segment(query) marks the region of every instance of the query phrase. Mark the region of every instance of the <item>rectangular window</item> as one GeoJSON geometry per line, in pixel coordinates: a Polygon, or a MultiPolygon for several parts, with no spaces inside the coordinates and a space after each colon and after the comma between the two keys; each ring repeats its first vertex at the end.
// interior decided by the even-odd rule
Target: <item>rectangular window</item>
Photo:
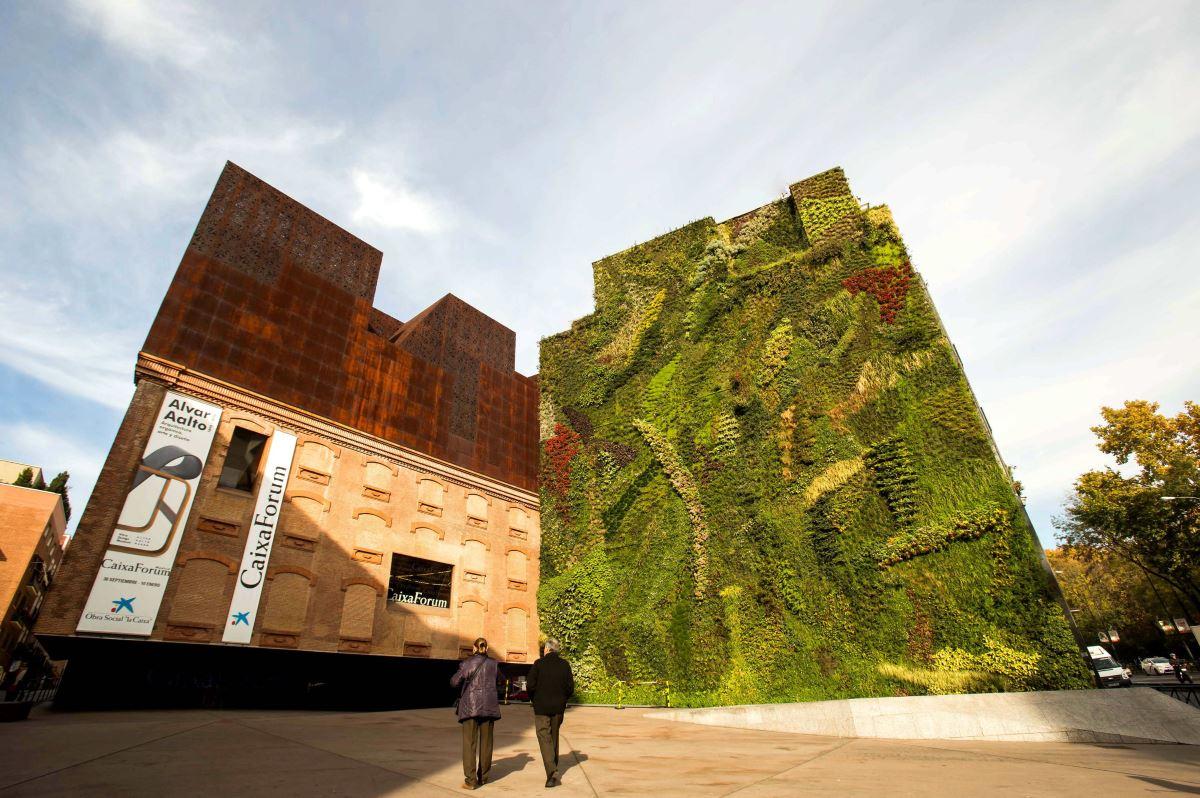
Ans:
{"type": "Polygon", "coordinates": [[[233,432],[227,452],[219,481],[219,486],[249,492],[253,489],[268,436],[237,426],[233,432]]]}
{"type": "Polygon", "coordinates": [[[388,602],[448,609],[450,605],[453,565],[416,558],[393,553],[388,595],[388,602]]]}

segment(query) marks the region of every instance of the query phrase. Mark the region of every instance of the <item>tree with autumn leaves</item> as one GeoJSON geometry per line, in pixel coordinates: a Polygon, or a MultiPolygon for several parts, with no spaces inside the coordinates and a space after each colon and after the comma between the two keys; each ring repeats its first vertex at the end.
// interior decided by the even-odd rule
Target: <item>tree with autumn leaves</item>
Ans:
{"type": "Polygon", "coordinates": [[[1200,498],[1200,471],[1200,405],[1185,401],[1183,411],[1172,417],[1160,413],[1157,403],[1135,399],[1118,408],[1102,408],[1103,424],[1093,428],[1101,451],[1114,457],[1117,466],[1086,472],[1079,477],[1065,507],[1065,516],[1055,520],[1067,548],[1083,555],[1116,557],[1170,587],[1186,606],[1192,620],[1200,619],[1200,498]]]}
{"type": "Polygon", "coordinates": [[[1124,662],[1143,656],[1159,656],[1174,652],[1187,656],[1198,650],[1190,635],[1160,628],[1158,621],[1170,622],[1186,614],[1180,595],[1167,584],[1149,575],[1127,560],[1108,552],[1077,547],[1062,546],[1046,553],[1080,630],[1090,645],[1101,644],[1111,631],[1118,631],[1119,638],[1111,650],[1124,662]]]}

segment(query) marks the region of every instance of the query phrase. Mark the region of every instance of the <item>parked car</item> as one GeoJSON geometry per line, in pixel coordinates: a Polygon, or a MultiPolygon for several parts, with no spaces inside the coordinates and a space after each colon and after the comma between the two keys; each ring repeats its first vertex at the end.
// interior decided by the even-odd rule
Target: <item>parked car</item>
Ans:
{"type": "Polygon", "coordinates": [[[1150,657],[1142,660],[1142,669],[1145,674],[1150,675],[1165,675],[1174,673],[1174,669],[1169,660],[1163,657],[1150,657]]]}
{"type": "Polygon", "coordinates": [[[519,676],[506,683],[506,688],[507,694],[502,698],[507,702],[526,702],[530,700],[525,676],[519,676]]]}
{"type": "Polygon", "coordinates": [[[1126,668],[1109,656],[1091,656],[1091,664],[1098,678],[1101,687],[1128,687],[1132,686],[1131,672],[1126,668]]]}

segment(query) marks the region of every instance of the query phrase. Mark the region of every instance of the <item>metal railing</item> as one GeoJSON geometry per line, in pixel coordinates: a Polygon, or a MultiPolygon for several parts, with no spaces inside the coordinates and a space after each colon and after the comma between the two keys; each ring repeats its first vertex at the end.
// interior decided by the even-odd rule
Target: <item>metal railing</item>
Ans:
{"type": "Polygon", "coordinates": [[[1180,683],[1178,684],[1163,684],[1147,685],[1162,693],[1179,700],[1196,708],[1200,708],[1200,684],[1188,683],[1180,683]]]}
{"type": "Polygon", "coordinates": [[[23,691],[18,694],[18,700],[36,704],[53,700],[57,691],[57,687],[48,687],[35,690],[29,690],[23,691]]]}
{"type": "MultiPolygon", "coordinates": [[[[626,708],[625,700],[626,690],[632,687],[646,686],[659,688],[664,702],[653,706],[671,707],[671,696],[670,681],[663,681],[640,681],[632,682],[617,681],[617,702],[613,705],[617,710],[626,708]]],[[[501,695],[501,703],[506,705],[510,703],[513,692],[512,687],[512,680],[505,679],[503,691],[501,695]]],[[[524,699],[521,703],[528,703],[528,699],[524,699]]]]}
{"type": "Polygon", "coordinates": [[[43,688],[22,690],[18,691],[13,694],[11,699],[7,698],[7,694],[0,691],[0,703],[27,703],[36,704],[53,700],[57,690],[57,686],[52,686],[43,688]]]}

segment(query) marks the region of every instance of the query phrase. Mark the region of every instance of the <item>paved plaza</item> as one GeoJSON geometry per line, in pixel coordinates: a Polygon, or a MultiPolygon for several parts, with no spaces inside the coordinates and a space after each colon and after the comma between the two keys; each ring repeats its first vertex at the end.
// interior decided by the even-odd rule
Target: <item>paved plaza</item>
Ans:
{"type": "MultiPolygon", "coordinates": [[[[1180,745],[1113,745],[1049,743],[899,741],[838,738],[702,726],[645,718],[639,709],[582,708],[570,710],[563,728],[563,783],[553,795],[824,796],[1120,796],[1200,794],[1200,748],[1180,745]]],[[[0,725],[0,795],[98,795],[282,795],[431,796],[460,794],[459,733],[450,709],[355,714],[203,710],[105,713],[60,713],[38,709],[29,721],[0,725]]],[[[479,794],[537,795],[545,788],[529,707],[509,706],[497,726],[493,779],[479,794]]]]}

